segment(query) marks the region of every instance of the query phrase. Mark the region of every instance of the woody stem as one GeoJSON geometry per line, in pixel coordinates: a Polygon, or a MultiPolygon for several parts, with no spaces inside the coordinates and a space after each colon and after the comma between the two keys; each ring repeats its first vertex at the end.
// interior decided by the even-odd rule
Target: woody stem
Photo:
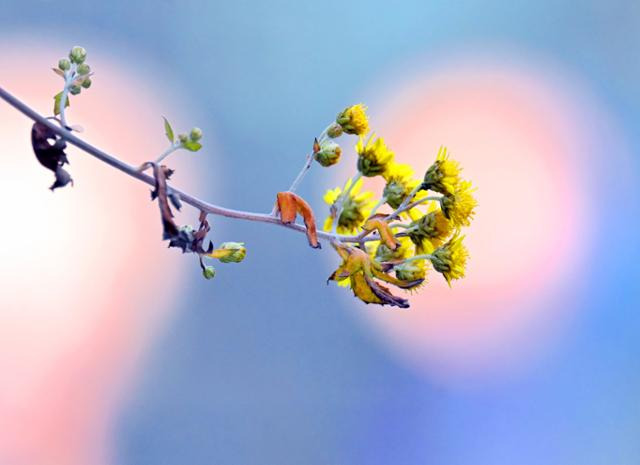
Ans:
{"type": "MultiPolygon", "coordinates": [[[[92,145],[41,115],[0,86],[0,98],[32,120],[47,127],[71,144],[108,165],[130,176],[151,186],[155,186],[154,178],[140,171],[136,168],[92,145]]],[[[172,187],[172,191],[179,196],[184,203],[209,214],[248,221],[268,223],[303,233],[307,230],[305,226],[298,224],[284,224],[273,215],[236,210],[220,206],[207,202],[179,189],[172,187]]],[[[361,242],[359,237],[333,234],[318,230],[318,238],[325,240],[343,242],[361,242]]],[[[379,237],[367,237],[366,240],[379,240],[379,237]]]]}

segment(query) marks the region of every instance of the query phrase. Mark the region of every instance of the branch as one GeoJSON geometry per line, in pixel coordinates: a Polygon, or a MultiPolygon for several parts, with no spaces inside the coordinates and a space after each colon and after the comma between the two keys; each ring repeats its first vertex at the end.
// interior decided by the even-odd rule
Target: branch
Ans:
{"type": "MultiPolygon", "coordinates": [[[[108,165],[130,176],[151,186],[155,185],[154,178],[139,171],[137,167],[134,167],[107,153],[74,135],[68,130],[61,127],[37,112],[5,90],[0,86],[0,98],[32,120],[46,126],[70,143],[108,165]]],[[[305,234],[308,228],[299,224],[284,224],[275,215],[235,210],[212,204],[191,195],[181,190],[172,187],[172,191],[179,195],[183,202],[201,211],[214,215],[256,222],[273,224],[305,234]]],[[[334,242],[359,242],[363,240],[357,236],[347,236],[318,231],[318,238],[334,242]]],[[[379,236],[366,237],[367,241],[379,240],[379,236]]]]}

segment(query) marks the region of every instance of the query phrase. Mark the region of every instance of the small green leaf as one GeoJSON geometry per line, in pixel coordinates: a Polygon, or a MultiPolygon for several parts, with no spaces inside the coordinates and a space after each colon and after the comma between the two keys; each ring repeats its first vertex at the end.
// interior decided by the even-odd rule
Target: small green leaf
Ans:
{"type": "Polygon", "coordinates": [[[184,142],[182,145],[182,147],[190,151],[195,152],[196,152],[201,149],[202,145],[198,142],[192,141],[191,140],[184,142]]]}
{"type": "MultiPolygon", "coordinates": [[[[54,96],[54,116],[56,116],[60,114],[60,103],[62,96],[63,92],[62,91],[60,92],[54,96]]],[[[69,107],[70,105],[70,100],[68,96],[65,102],[65,108],[69,107]]]]}
{"type": "Polygon", "coordinates": [[[170,142],[173,143],[175,139],[173,130],[170,124],[167,119],[163,116],[164,123],[165,133],[170,142]]]}

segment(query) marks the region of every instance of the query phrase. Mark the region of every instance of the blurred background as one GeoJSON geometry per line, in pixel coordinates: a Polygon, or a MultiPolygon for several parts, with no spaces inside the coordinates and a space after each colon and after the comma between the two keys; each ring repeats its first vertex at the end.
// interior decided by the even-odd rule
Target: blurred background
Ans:
{"type": "MultiPolygon", "coordinates": [[[[363,101],[369,106],[372,128],[385,138],[399,159],[422,171],[432,163],[440,145],[446,145],[478,188],[478,218],[467,233],[471,257],[467,279],[449,288],[435,272],[407,311],[364,305],[325,280],[339,261],[332,250],[311,250],[302,235],[267,225],[212,218],[214,241],[246,241],[249,255],[243,264],[219,266],[215,280],[202,280],[197,261],[163,245],[157,207],[148,200],[148,188],[69,148],[74,187],[50,193],[51,173],[38,166],[29,144],[30,121],[1,103],[3,227],[0,236],[0,463],[9,465],[342,464],[639,464],[640,458],[638,263],[640,106],[640,65],[634,48],[640,38],[640,5],[634,1],[459,1],[357,2],[35,1],[3,0],[0,18],[0,85],[46,115],[62,81],[49,70],[74,45],[84,46],[95,75],[92,88],[71,100],[70,121],[84,126],[86,140],[134,164],[153,158],[165,148],[161,116],[166,115],[180,132],[198,124],[205,132],[203,152],[174,154],[175,184],[220,205],[262,212],[270,210],[275,193],[288,187],[316,136],[344,106],[363,101]]],[[[300,191],[322,219],[326,213],[321,195],[354,173],[355,156],[350,139],[341,164],[331,169],[313,168],[300,191]]],[[[197,213],[186,208],[179,221],[195,223],[197,213]]]]}

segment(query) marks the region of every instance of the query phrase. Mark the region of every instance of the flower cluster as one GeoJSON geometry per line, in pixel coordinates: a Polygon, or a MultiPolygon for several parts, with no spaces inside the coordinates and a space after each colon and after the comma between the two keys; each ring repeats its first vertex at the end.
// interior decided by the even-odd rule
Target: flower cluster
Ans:
{"type": "MultiPolygon", "coordinates": [[[[428,167],[422,178],[416,178],[411,166],[396,162],[395,155],[382,138],[372,134],[365,139],[370,125],[363,105],[355,105],[342,111],[331,128],[334,139],[343,133],[360,136],[355,146],[356,158],[356,173],[343,185],[327,191],[323,199],[329,206],[329,214],[324,223],[324,230],[353,235],[353,243],[334,242],[334,247],[342,259],[342,263],[329,279],[351,288],[355,296],[367,303],[386,304],[402,307],[408,306],[407,301],[392,294],[380,281],[406,290],[415,290],[423,284],[430,268],[441,274],[449,285],[453,281],[464,277],[468,256],[460,229],[470,225],[477,205],[471,183],[462,179],[460,163],[450,158],[446,148],[440,148],[432,165],[428,167]],[[385,184],[380,197],[363,189],[363,178],[381,177],[385,184]],[[336,125],[343,130],[333,129],[336,125]]],[[[330,166],[339,162],[339,156],[333,158],[331,163],[323,163],[326,149],[318,147],[316,159],[322,166],[330,166]]],[[[342,154],[340,147],[332,140],[332,152],[342,154]]]]}

